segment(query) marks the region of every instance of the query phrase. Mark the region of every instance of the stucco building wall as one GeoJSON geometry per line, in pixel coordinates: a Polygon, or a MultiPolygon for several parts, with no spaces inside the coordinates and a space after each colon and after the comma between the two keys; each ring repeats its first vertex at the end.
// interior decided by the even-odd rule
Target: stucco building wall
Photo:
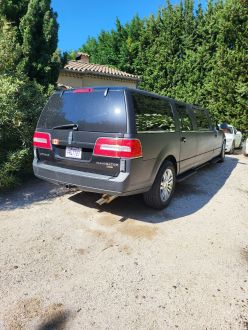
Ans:
{"type": "Polygon", "coordinates": [[[104,76],[92,76],[94,75],[87,76],[89,75],[72,74],[61,71],[59,75],[58,82],[60,84],[72,87],[76,87],[95,86],[124,86],[132,88],[137,88],[137,84],[136,81],[127,80],[114,78],[114,77],[109,78],[104,76]]]}

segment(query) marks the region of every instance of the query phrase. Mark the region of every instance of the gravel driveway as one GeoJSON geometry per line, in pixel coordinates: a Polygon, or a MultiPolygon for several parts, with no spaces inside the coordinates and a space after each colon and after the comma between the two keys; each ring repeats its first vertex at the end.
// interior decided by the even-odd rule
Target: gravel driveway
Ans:
{"type": "Polygon", "coordinates": [[[0,197],[0,329],[73,329],[203,329],[248,329],[248,159],[241,155],[227,156],[225,163],[206,166],[188,180],[177,185],[175,196],[170,206],[165,210],[158,212],[145,207],[140,197],[127,197],[117,199],[107,206],[98,206],[94,203],[98,196],[76,191],[68,191],[35,179],[13,192],[0,197]]]}

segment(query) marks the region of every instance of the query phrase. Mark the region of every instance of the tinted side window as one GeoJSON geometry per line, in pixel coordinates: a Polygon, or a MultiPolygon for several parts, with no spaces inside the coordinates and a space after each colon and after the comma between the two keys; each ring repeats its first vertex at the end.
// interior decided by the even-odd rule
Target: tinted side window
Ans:
{"type": "Polygon", "coordinates": [[[134,109],[135,113],[136,125],[137,131],[175,131],[175,124],[173,116],[172,109],[170,104],[167,100],[149,96],[138,93],[132,93],[134,109]]]}
{"type": "Polygon", "coordinates": [[[206,112],[204,110],[193,108],[193,111],[196,119],[196,123],[199,130],[208,130],[210,129],[210,125],[206,112]]]}
{"type": "Polygon", "coordinates": [[[187,105],[177,104],[177,103],[175,104],[176,110],[178,114],[180,125],[181,131],[193,131],[193,124],[191,119],[187,111],[186,106],[187,105]]]}
{"type": "Polygon", "coordinates": [[[210,124],[211,129],[215,129],[216,127],[216,122],[217,122],[213,115],[209,114],[209,118],[210,124]]]}

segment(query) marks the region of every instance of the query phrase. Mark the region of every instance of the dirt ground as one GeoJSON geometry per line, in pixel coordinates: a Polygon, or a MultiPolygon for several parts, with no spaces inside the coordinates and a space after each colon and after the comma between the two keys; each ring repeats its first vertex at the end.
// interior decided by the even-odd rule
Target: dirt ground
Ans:
{"type": "Polygon", "coordinates": [[[140,196],[119,198],[107,206],[98,206],[94,203],[99,196],[77,191],[68,191],[38,180],[33,180],[13,192],[0,197],[0,329],[35,329],[39,330],[58,329],[206,329],[248,329],[248,159],[241,155],[227,156],[225,163],[207,166],[189,179],[177,185],[174,199],[168,208],[158,212],[145,207],[140,196]]]}

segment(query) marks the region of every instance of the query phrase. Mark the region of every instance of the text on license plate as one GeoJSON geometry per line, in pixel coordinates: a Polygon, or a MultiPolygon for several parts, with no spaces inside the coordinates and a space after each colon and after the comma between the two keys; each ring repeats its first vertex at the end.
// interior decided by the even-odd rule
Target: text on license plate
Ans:
{"type": "Polygon", "coordinates": [[[73,158],[77,159],[81,159],[82,155],[82,150],[81,148],[73,147],[66,147],[65,157],[73,158]]]}

